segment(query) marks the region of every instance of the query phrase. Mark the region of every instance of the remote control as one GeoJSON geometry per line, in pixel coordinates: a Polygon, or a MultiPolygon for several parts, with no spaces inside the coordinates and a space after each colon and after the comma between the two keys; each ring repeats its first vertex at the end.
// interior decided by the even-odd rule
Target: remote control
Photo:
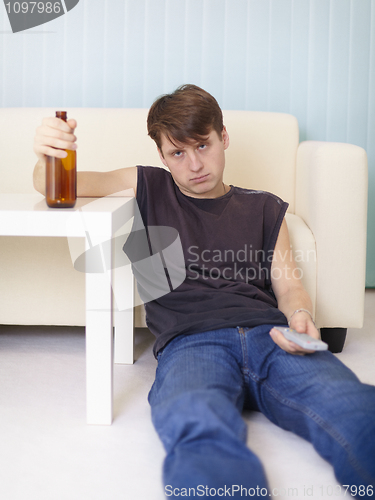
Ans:
{"type": "Polygon", "coordinates": [[[293,342],[303,348],[316,351],[323,351],[328,349],[328,344],[320,340],[314,338],[305,333],[299,333],[291,328],[285,327],[274,327],[279,331],[285,336],[285,338],[293,342]]]}

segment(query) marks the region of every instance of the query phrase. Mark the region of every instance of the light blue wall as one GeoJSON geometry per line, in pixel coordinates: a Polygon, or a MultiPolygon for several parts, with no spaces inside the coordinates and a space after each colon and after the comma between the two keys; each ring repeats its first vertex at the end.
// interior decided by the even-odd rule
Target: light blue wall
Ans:
{"type": "Polygon", "coordinates": [[[65,16],[24,33],[12,34],[4,8],[0,7],[0,106],[36,106],[149,107],[156,96],[172,90],[181,83],[196,83],[214,94],[223,108],[279,111],[295,114],[300,122],[301,140],[310,139],[349,142],[364,147],[368,152],[370,173],[368,259],[367,284],[375,287],[375,0],[80,0],[79,4],[65,16]]]}

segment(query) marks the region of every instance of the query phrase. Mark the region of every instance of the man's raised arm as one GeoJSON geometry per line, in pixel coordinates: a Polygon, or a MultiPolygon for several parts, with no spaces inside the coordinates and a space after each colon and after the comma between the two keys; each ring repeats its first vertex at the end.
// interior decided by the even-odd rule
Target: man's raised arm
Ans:
{"type": "MultiPolygon", "coordinates": [[[[66,156],[65,149],[77,150],[76,137],[74,133],[77,123],[74,119],[70,119],[66,122],[57,118],[44,118],[41,126],[37,128],[34,140],[34,151],[38,158],[33,174],[33,178],[34,188],[45,196],[46,155],[52,156],[58,158],[62,158],[66,156]]],[[[99,172],[87,171],[77,172],[77,197],[103,197],[126,190],[133,189],[136,193],[137,175],[137,167],[130,167],[106,172],[99,172]]]]}

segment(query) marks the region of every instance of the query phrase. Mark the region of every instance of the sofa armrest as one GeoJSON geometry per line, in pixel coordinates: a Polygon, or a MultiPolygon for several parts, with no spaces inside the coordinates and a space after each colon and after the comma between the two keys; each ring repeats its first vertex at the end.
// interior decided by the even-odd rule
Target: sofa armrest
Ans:
{"type": "Polygon", "coordinates": [[[315,237],[317,253],[317,285],[316,322],[319,327],[346,327],[359,328],[363,326],[365,280],[367,213],[367,154],[362,148],[349,144],[312,141],[306,141],[299,145],[297,153],[296,178],[296,213],[306,222],[315,237]]]}

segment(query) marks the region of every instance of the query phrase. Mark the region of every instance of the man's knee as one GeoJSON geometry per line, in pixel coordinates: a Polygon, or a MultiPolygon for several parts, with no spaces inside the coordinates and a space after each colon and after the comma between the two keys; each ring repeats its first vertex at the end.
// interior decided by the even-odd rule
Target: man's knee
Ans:
{"type": "Polygon", "coordinates": [[[152,406],[152,418],[155,428],[166,447],[167,451],[178,443],[196,440],[234,439],[246,441],[246,425],[242,418],[239,409],[224,395],[218,391],[206,389],[185,391],[166,401],[160,401],[152,406]]]}

